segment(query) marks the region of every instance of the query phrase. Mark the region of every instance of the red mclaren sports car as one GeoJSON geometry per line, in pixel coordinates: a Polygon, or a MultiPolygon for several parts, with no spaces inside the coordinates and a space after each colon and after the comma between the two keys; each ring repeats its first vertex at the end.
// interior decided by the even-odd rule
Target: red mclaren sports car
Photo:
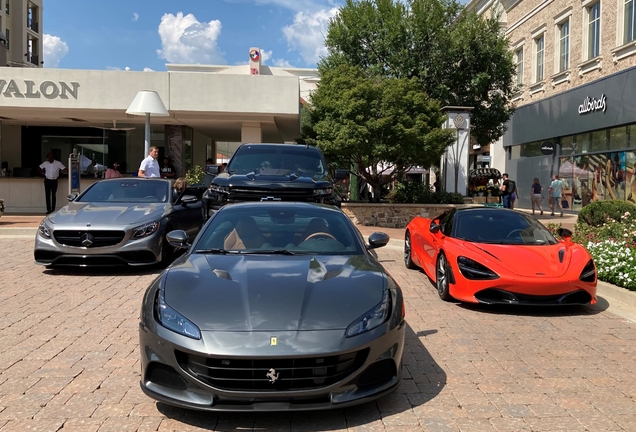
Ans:
{"type": "Polygon", "coordinates": [[[435,218],[416,217],[408,224],[405,234],[404,258],[406,267],[412,269],[421,268],[435,284],[440,297],[447,301],[454,299],[465,302],[492,304],[564,305],[583,305],[596,303],[597,274],[594,262],[587,250],[580,245],[570,241],[571,231],[562,228],[560,234],[563,240],[557,240],[542,224],[532,217],[521,212],[507,209],[481,207],[477,208],[453,209],[435,218]]]}

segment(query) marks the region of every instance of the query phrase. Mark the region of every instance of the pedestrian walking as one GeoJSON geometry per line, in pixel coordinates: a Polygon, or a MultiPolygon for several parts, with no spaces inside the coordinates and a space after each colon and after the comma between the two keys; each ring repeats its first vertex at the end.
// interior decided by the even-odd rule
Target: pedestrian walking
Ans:
{"type": "Polygon", "coordinates": [[[531,186],[531,198],[532,210],[533,216],[535,213],[535,207],[540,211],[540,215],[543,215],[543,211],[541,206],[542,196],[542,192],[543,188],[538,178],[535,177],[531,186]]]}
{"type": "Polygon", "coordinates": [[[502,193],[502,201],[505,208],[512,208],[513,202],[513,193],[515,194],[514,199],[516,199],[516,182],[509,179],[509,175],[506,173],[502,174],[503,182],[501,189],[502,193]]]}
{"type": "Polygon", "coordinates": [[[549,199],[550,199],[549,205],[551,210],[551,216],[554,216],[554,210],[555,204],[557,205],[560,212],[560,217],[563,217],[562,198],[562,194],[563,182],[559,178],[559,176],[555,174],[551,183],[548,190],[549,199]]]}
{"type": "Polygon", "coordinates": [[[159,153],[159,149],[155,146],[151,146],[149,150],[149,155],[141,162],[138,173],[138,177],[149,177],[147,178],[160,177],[161,175],[159,165],[157,160],[159,153]]]}
{"type": "Polygon", "coordinates": [[[56,160],[50,151],[46,156],[46,160],[41,164],[39,166],[40,173],[45,177],[44,183],[45,189],[45,197],[47,210],[46,213],[47,215],[55,211],[56,205],[56,195],[58,184],[58,179],[60,172],[66,173],[66,167],[61,162],[56,160]]]}

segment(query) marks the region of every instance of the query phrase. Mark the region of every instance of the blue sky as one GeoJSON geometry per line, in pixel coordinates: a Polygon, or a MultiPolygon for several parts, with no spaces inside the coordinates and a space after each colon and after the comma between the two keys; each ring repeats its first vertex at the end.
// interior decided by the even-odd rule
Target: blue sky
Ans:
{"type": "Polygon", "coordinates": [[[326,53],[323,42],[329,20],[336,12],[341,0],[115,0],[106,1],[85,0],[45,0],[43,13],[44,49],[44,66],[75,69],[120,69],[165,71],[165,63],[246,64],[250,47],[261,47],[265,64],[275,66],[314,67],[320,56],[326,53]]]}

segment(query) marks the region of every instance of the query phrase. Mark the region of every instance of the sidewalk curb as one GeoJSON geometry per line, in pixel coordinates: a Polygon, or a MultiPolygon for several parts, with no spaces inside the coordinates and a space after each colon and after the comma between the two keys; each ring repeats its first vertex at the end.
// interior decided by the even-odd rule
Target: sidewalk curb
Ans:
{"type": "Polygon", "coordinates": [[[604,282],[598,280],[597,289],[597,294],[612,300],[620,302],[627,306],[631,307],[636,309],[636,291],[633,291],[604,282]]]}

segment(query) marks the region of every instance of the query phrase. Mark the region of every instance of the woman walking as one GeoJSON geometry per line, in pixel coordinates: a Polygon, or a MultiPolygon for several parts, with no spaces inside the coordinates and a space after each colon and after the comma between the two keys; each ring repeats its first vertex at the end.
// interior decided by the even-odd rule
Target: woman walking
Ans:
{"type": "Polygon", "coordinates": [[[540,211],[540,215],[543,215],[543,211],[541,205],[542,196],[541,193],[543,188],[538,178],[534,178],[533,183],[531,187],[531,193],[532,213],[534,216],[535,212],[535,204],[539,211],[540,211]]]}

